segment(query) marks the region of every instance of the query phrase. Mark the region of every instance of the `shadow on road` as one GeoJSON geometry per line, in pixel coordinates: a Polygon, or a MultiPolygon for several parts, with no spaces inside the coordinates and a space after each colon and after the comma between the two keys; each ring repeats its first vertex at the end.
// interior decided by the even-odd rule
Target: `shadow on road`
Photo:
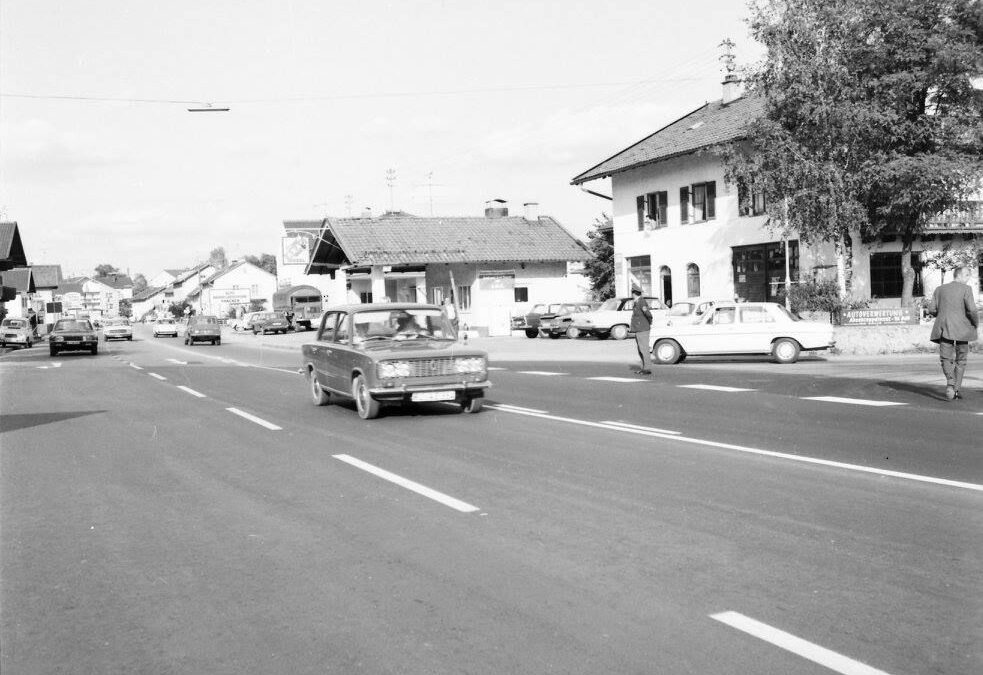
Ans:
{"type": "Polygon", "coordinates": [[[49,413],[11,414],[0,414],[0,433],[15,430],[34,427],[77,418],[94,414],[101,414],[107,412],[103,410],[95,410],[93,411],[85,411],[49,413]]]}
{"type": "Polygon", "coordinates": [[[934,385],[917,384],[894,381],[878,381],[877,386],[897,391],[911,393],[927,398],[940,401],[947,401],[944,392],[944,386],[934,385]]]}

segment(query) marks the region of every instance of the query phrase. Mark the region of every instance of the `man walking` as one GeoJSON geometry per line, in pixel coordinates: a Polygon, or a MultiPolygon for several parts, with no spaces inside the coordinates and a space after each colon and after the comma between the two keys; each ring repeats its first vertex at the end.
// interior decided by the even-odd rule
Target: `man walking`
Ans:
{"type": "Polygon", "coordinates": [[[968,267],[958,267],[954,273],[954,280],[936,288],[928,309],[929,314],[936,316],[930,339],[939,345],[941,366],[947,382],[946,391],[946,399],[962,398],[960,390],[969,350],[969,343],[976,340],[979,321],[978,312],[969,283],[971,273],[968,267]]]}
{"type": "Polygon", "coordinates": [[[633,285],[632,290],[634,301],[630,325],[630,330],[634,332],[637,347],[641,361],[641,369],[635,373],[646,375],[651,374],[650,346],[649,344],[652,315],[646,301],[642,295],[642,289],[637,285],[633,285]]]}

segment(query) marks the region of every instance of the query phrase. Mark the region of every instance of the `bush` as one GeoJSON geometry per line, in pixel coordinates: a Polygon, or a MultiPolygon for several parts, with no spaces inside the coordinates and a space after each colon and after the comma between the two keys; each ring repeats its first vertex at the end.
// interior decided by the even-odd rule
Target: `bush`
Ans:
{"type": "MultiPolygon", "coordinates": [[[[850,298],[840,299],[837,282],[830,280],[814,280],[791,285],[788,297],[791,311],[795,313],[804,312],[828,312],[832,316],[844,310],[865,308],[869,306],[869,301],[850,298]]],[[[785,289],[780,289],[778,302],[785,303],[785,289]]]]}

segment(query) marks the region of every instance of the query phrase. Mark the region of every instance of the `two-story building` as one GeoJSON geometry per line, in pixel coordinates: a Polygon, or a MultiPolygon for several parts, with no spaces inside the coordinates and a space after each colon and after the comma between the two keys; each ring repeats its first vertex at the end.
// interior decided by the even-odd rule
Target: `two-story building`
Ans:
{"type": "Polygon", "coordinates": [[[241,260],[234,262],[203,280],[199,289],[188,298],[191,303],[200,313],[226,317],[234,313],[240,314],[248,309],[253,302],[261,301],[265,309],[272,309],[272,300],[277,288],[277,279],[275,275],[260,267],[246,261],[241,260]]]}

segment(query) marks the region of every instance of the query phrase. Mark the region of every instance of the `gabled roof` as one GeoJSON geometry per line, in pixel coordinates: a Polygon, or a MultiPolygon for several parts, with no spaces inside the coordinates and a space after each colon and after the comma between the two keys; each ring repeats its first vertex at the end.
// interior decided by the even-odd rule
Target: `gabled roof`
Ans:
{"type": "Polygon", "coordinates": [[[0,285],[15,288],[18,293],[32,293],[36,292],[36,287],[33,276],[31,267],[19,267],[3,271],[0,275],[0,285]]]}
{"type": "Polygon", "coordinates": [[[212,263],[202,263],[182,271],[177,276],[172,283],[179,284],[199,274],[200,272],[209,267],[213,267],[212,263]]]}
{"type": "Polygon", "coordinates": [[[212,284],[217,279],[235,270],[246,265],[250,266],[270,276],[275,276],[263,268],[244,260],[239,260],[218,271],[209,277],[202,281],[202,285],[212,284]]]}
{"type": "Polygon", "coordinates": [[[0,222],[0,271],[7,270],[17,267],[22,267],[27,265],[27,260],[20,236],[18,226],[16,222],[0,222]]]}
{"type": "Polygon", "coordinates": [[[116,289],[132,288],[133,282],[129,276],[122,274],[109,274],[109,275],[97,277],[94,280],[116,289]]]}
{"type": "Polygon", "coordinates": [[[32,266],[35,283],[37,288],[43,289],[52,288],[57,288],[62,280],[62,271],[60,265],[36,265],[32,266]]]}
{"type": "Polygon", "coordinates": [[[141,302],[160,294],[166,290],[166,287],[148,287],[134,294],[131,299],[132,302],[141,302]]]}
{"type": "Polygon", "coordinates": [[[165,269],[162,271],[175,278],[181,275],[185,270],[183,269],[165,269]]]}
{"type": "Polygon", "coordinates": [[[584,246],[551,217],[543,215],[533,222],[521,217],[407,217],[391,214],[378,218],[326,218],[306,270],[371,265],[496,262],[542,262],[585,261],[591,257],[584,246]]]}
{"type": "Polygon", "coordinates": [[[83,284],[91,278],[83,276],[81,277],[75,277],[62,280],[57,289],[58,294],[65,294],[73,292],[81,294],[83,292],[83,284]]]}
{"type": "Polygon", "coordinates": [[[746,96],[725,104],[721,101],[710,102],[702,106],[572,179],[571,183],[577,185],[593,180],[606,177],[645,165],[705,149],[744,137],[749,124],[764,115],[764,98],[757,96],[746,96]]]}

